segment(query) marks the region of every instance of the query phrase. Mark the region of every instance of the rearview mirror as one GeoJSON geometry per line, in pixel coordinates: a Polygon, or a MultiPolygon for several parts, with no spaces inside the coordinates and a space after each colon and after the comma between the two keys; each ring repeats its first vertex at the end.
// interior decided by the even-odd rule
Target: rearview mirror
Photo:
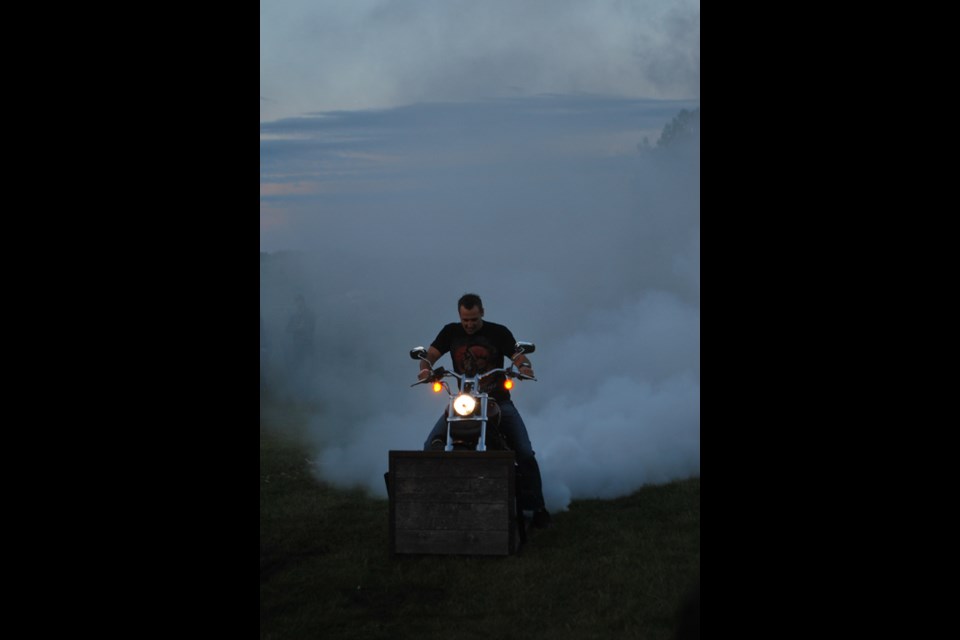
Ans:
{"type": "Polygon", "coordinates": [[[418,359],[425,358],[427,354],[427,350],[422,346],[418,346],[410,351],[410,355],[411,359],[420,360],[418,359]]]}
{"type": "Polygon", "coordinates": [[[515,345],[515,353],[525,353],[527,354],[535,352],[536,347],[534,343],[530,342],[518,341],[515,345]]]}

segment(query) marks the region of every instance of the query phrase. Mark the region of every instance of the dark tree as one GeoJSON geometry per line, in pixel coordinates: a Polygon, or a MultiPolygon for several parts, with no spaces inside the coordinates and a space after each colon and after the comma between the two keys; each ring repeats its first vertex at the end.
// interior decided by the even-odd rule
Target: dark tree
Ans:
{"type": "Polygon", "coordinates": [[[658,148],[663,148],[675,145],[698,138],[700,133],[700,109],[699,107],[693,111],[683,110],[665,126],[657,144],[658,148]]]}

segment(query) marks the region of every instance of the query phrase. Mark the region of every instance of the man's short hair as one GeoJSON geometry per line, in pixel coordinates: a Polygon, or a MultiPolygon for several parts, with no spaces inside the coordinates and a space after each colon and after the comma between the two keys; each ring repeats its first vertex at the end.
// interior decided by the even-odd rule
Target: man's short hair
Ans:
{"type": "Polygon", "coordinates": [[[458,313],[460,306],[469,310],[479,306],[480,311],[483,311],[482,299],[476,294],[472,293],[466,293],[458,301],[458,313]]]}

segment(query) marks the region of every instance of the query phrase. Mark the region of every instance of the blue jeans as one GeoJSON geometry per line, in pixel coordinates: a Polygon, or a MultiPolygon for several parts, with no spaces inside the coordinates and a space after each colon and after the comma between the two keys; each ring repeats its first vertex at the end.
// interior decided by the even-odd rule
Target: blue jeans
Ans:
{"type": "MultiPolygon", "coordinates": [[[[509,447],[515,452],[517,467],[517,482],[521,507],[525,510],[535,510],[545,506],[542,491],[542,481],[539,467],[523,420],[511,400],[496,401],[501,412],[499,430],[507,441],[509,447]]],[[[424,444],[424,451],[430,450],[430,445],[433,440],[438,439],[446,443],[447,422],[445,414],[440,417],[424,444]]]]}

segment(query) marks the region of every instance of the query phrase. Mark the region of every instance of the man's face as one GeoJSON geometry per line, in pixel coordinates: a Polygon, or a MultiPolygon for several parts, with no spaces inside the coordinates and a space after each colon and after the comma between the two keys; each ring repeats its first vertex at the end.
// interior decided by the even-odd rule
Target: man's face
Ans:
{"type": "Polygon", "coordinates": [[[483,310],[479,307],[475,307],[470,309],[460,306],[459,313],[461,324],[468,335],[472,335],[482,327],[483,323],[482,319],[483,315],[483,310]]]}

